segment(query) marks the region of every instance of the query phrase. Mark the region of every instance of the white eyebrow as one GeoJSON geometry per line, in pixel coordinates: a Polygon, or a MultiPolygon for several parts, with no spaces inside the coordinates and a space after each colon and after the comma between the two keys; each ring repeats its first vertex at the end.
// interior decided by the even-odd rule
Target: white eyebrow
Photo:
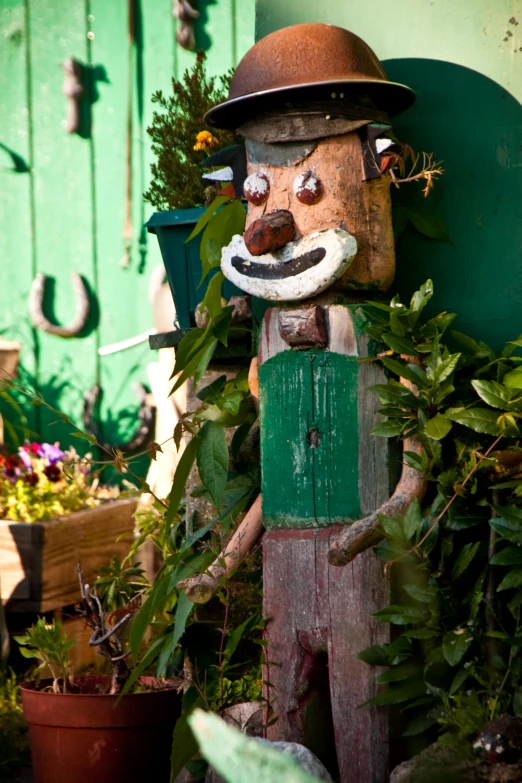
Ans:
{"type": "Polygon", "coordinates": [[[380,154],[394,144],[392,140],[384,138],[380,139],[377,139],[375,143],[376,145],[377,152],[380,154]]]}
{"type": "Polygon", "coordinates": [[[202,179],[204,179],[224,182],[233,180],[233,171],[231,167],[226,167],[215,171],[209,172],[202,175],[202,179]]]}

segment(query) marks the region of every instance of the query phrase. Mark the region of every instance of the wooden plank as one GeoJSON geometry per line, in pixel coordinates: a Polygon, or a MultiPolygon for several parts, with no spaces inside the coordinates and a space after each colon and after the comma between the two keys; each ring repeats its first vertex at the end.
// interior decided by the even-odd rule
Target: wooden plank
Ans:
{"type": "MultiPolygon", "coordinates": [[[[93,219],[91,197],[91,145],[88,126],[84,123],[81,134],[67,134],[64,126],[68,103],[62,91],[63,71],[59,64],[72,55],[85,66],[87,62],[87,4],[85,0],[28,0],[31,36],[31,65],[30,78],[32,101],[31,105],[34,145],[35,238],[38,271],[55,279],[54,291],[49,289],[44,303],[47,313],[63,324],[73,319],[76,304],[72,295],[70,274],[75,271],[81,274],[91,289],[96,289],[96,272],[93,260],[93,219]]],[[[66,340],[39,331],[39,388],[47,401],[80,422],[84,390],[91,387],[96,379],[96,344],[93,332],[96,320],[93,313],[85,335],[66,340]]],[[[57,421],[57,415],[42,409],[42,436],[49,441],[59,440],[64,444],[69,443],[69,427],[57,421]]]]}
{"type": "Polygon", "coordinates": [[[4,603],[11,599],[22,600],[30,600],[33,596],[33,577],[38,567],[38,554],[41,550],[42,539],[41,532],[41,526],[24,523],[13,523],[0,521],[0,594],[4,603]]]}
{"type": "Polygon", "coordinates": [[[81,561],[87,583],[95,579],[100,565],[106,563],[115,555],[123,559],[128,553],[132,538],[128,537],[115,541],[122,533],[131,533],[134,528],[133,514],[136,507],[136,500],[126,499],[107,502],[97,507],[80,511],[43,523],[15,523],[0,521],[0,572],[2,601],[9,604],[9,610],[34,611],[43,612],[73,603],[80,598],[76,566],[81,561]]]}
{"type": "MultiPolygon", "coordinates": [[[[142,25],[148,7],[135,2],[135,39],[132,62],[129,62],[129,2],[125,0],[107,3],[103,0],[93,0],[90,4],[92,17],[91,61],[98,76],[96,86],[98,98],[93,107],[93,124],[95,159],[95,176],[96,252],[99,268],[97,291],[100,311],[99,342],[103,346],[127,339],[152,327],[152,313],[148,297],[148,277],[151,269],[140,254],[140,238],[143,233],[144,212],[141,206],[144,187],[142,153],[143,142],[141,125],[138,119],[138,90],[141,102],[143,89],[138,80],[143,70],[143,46],[142,25]],[[132,236],[128,266],[122,266],[125,250],[124,235],[128,179],[129,175],[131,179],[132,236]],[[127,168],[128,121],[130,108],[132,112],[131,143],[132,151],[131,170],[127,168]]],[[[104,438],[110,443],[122,443],[135,431],[138,402],[132,387],[135,382],[146,383],[145,365],[151,356],[147,342],[127,350],[101,357],[99,361],[100,384],[103,392],[100,413],[104,438]]],[[[168,20],[168,4],[164,4],[164,20],[168,20]]]]}
{"type": "MultiPolygon", "coordinates": [[[[29,291],[34,274],[33,251],[32,209],[30,111],[28,95],[27,65],[29,36],[24,0],[6,0],[0,6],[0,29],[2,33],[2,44],[0,48],[0,115],[2,119],[0,134],[0,255],[2,261],[2,283],[0,287],[0,332],[8,339],[20,340],[23,346],[22,361],[24,377],[31,382],[37,373],[37,341],[27,318],[29,291]]],[[[27,412],[29,428],[36,430],[37,409],[31,407],[27,412]]]]}
{"type": "Polygon", "coordinates": [[[357,654],[368,645],[389,642],[389,627],[372,619],[370,614],[385,605],[388,597],[388,588],[382,564],[371,552],[366,552],[348,567],[341,569],[328,565],[327,554],[334,528],[317,531],[280,530],[267,532],[263,540],[264,616],[269,619],[266,630],[267,648],[263,679],[272,685],[264,690],[277,721],[268,727],[268,739],[305,743],[335,774],[335,758],[324,758],[325,747],[315,746],[322,723],[326,721],[328,709],[321,715],[317,715],[317,703],[324,708],[330,702],[340,779],[344,783],[380,783],[387,779],[388,727],[386,710],[360,706],[377,692],[375,671],[357,659],[357,654]],[[324,683],[325,675],[330,684],[313,699],[317,682],[324,683]]]}

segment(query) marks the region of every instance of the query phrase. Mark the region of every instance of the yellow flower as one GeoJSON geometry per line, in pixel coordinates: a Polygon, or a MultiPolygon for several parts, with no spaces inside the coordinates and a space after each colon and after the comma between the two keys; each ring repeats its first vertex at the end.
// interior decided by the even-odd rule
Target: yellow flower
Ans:
{"type": "Polygon", "coordinates": [[[193,148],[196,151],[210,149],[220,143],[209,131],[202,131],[197,134],[196,143],[193,148]]]}

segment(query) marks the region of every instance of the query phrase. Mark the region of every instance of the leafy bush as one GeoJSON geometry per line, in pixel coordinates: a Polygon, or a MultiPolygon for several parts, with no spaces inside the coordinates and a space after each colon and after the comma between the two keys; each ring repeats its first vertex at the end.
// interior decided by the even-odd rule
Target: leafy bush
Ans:
{"type": "Polygon", "coordinates": [[[499,352],[458,332],[446,333],[455,315],[443,313],[423,322],[422,312],[434,291],[430,280],[413,297],[408,307],[395,298],[387,305],[376,301],[367,309],[373,321],[367,332],[385,348],[380,359],[390,374],[389,384],[372,387],[382,403],[381,413],[388,418],[373,430],[378,437],[416,436],[424,448],[421,456],[406,452],[403,460],[428,476],[429,489],[424,509],[414,500],[404,517],[379,518],[385,539],[374,551],[394,568],[395,602],[374,614],[378,620],[392,624],[398,632],[392,644],[372,646],[359,655],[366,663],[388,667],[378,680],[384,687],[370,703],[376,705],[398,705],[405,716],[405,735],[421,734],[432,727],[459,740],[470,736],[490,720],[508,711],[522,718],[522,488],[522,357],[514,355],[522,343],[520,336],[499,352]],[[414,395],[400,379],[414,383],[419,393],[414,395]]]}

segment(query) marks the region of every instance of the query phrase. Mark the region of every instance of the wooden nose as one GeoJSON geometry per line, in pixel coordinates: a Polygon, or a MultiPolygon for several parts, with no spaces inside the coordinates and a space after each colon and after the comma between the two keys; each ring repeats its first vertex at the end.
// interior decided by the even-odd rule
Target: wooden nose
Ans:
{"type": "Polygon", "coordinates": [[[289,242],[295,240],[296,229],[292,213],[287,210],[277,210],[255,220],[244,233],[244,239],[246,247],[251,255],[256,256],[275,251],[282,248],[289,242]]]}

